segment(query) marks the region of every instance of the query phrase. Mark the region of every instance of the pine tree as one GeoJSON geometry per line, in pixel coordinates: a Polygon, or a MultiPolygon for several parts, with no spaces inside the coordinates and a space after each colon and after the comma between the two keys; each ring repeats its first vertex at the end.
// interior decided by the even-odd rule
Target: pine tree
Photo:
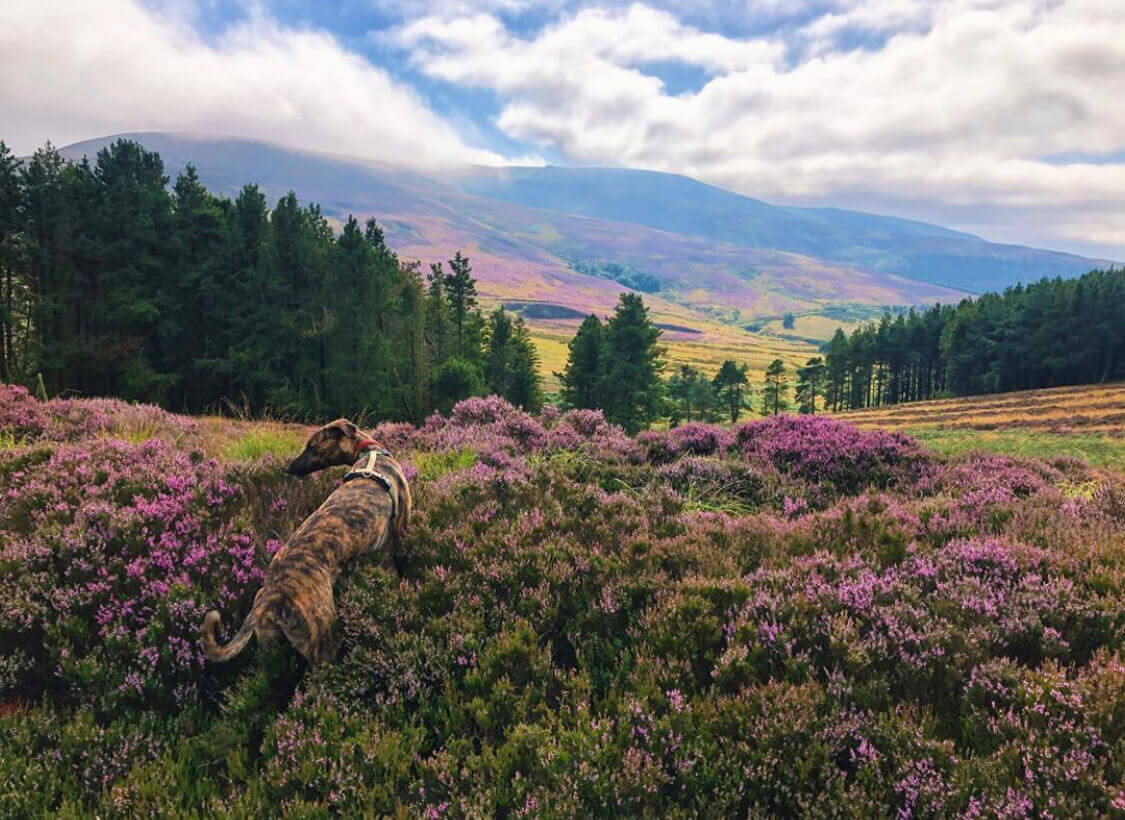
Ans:
{"type": "Polygon", "coordinates": [[[692,422],[695,406],[695,388],[701,375],[698,369],[686,364],[681,364],[676,371],[667,381],[667,393],[670,400],[670,418],[671,426],[675,427],[682,421],[692,422]]]}
{"type": "Polygon", "coordinates": [[[94,334],[99,348],[109,353],[92,374],[96,391],[149,401],[162,401],[178,379],[177,374],[159,370],[161,362],[167,353],[157,327],[163,312],[180,306],[162,306],[160,296],[166,289],[172,221],[172,203],[161,157],[132,141],[119,138],[98,153],[93,173],[99,200],[93,220],[98,238],[94,268],[103,297],[97,301],[94,317],[94,334]]]}
{"type": "Polygon", "coordinates": [[[640,295],[635,293],[622,293],[614,315],[606,325],[603,376],[600,383],[602,406],[608,419],[632,434],[648,425],[660,412],[663,399],[663,385],[659,377],[664,364],[661,358],[663,351],[656,345],[661,331],[652,323],[640,295]]]}
{"type": "Polygon", "coordinates": [[[729,359],[724,361],[720,369],[712,381],[714,391],[721,399],[729,415],[731,424],[737,422],[741,412],[747,403],[745,393],[748,384],[747,375],[747,368],[744,364],[741,368],[729,359]]]}
{"type": "Polygon", "coordinates": [[[472,277],[469,259],[457,251],[454,258],[449,261],[451,271],[444,279],[444,286],[457,333],[457,355],[466,359],[466,351],[464,334],[466,320],[476,303],[476,292],[475,281],[472,277]]]}
{"type": "Polygon", "coordinates": [[[523,317],[517,317],[513,327],[512,338],[510,343],[509,374],[507,389],[504,397],[514,405],[534,414],[543,408],[543,395],[539,370],[539,356],[523,317]]]}
{"type": "Polygon", "coordinates": [[[837,328],[827,347],[826,358],[826,404],[831,406],[830,410],[835,411],[848,408],[847,398],[849,394],[848,375],[850,368],[848,340],[842,329],[837,328]]]}
{"type": "Polygon", "coordinates": [[[23,196],[19,172],[19,163],[4,142],[0,140],[0,381],[11,382],[29,375],[25,370],[30,364],[26,359],[26,329],[30,296],[26,281],[23,234],[20,228],[20,213],[23,196]]]}
{"type": "Polygon", "coordinates": [[[562,385],[561,394],[564,403],[571,407],[588,409],[602,406],[599,387],[603,374],[604,327],[596,315],[590,314],[582,323],[568,345],[568,359],[564,372],[557,375],[562,385]]]}
{"type": "Polygon", "coordinates": [[[229,306],[226,276],[229,260],[224,253],[231,222],[231,210],[210,194],[202,184],[194,167],[189,164],[177,179],[173,188],[174,215],[172,224],[170,274],[158,291],[162,321],[158,324],[157,334],[163,356],[158,368],[179,377],[168,402],[199,413],[205,408],[205,397],[214,396],[222,387],[222,373],[214,365],[226,356],[222,314],[229,306]]]}
{"type": "Polygon", "coordinates": [[[275,378],[273,366],[276,351],[274,347],[277,316],[282,294],[269,261],[268,250],[272,243],[272,229],[266,200],[258,186],[249,184],[242,188],[233,205],[231,234],[228,240],[228,275],[224,283],[225,306],[219,317],[225,361],[214,368],[225,376],[225,388],[214,400],[242,404],[254,412],[265,410],[267,392],[275,378]]]}
{"type": "Polygon", "coordinates": [[[501,308],[497,308],[490,315],[488,320],[484,375],[486,388],[495,395],[505,396],[508,390],[513,342],[513,324],[507,313],[501,308]]]}
{"type": "Polygon", "coordinates": [[[781,359],[774,359],[765,371],[765,385],[763,389],[762,404],[762,415],[776,415],[789,407],[785,397],[788,387],[784,363],[781,359]]]}
{"type": "Polygon", "coordinates": [[[454,405],[466,398],[483,394],[486,391],[480,371],[476,364],[454,356],[434,368],[431,374],[431,387],[435,409],[442,413],[448,413],[454,405]]]}
{"type": "Polygon", "coordinates": [[[819,357],[815,357],[808,360],[805,365],[797,370],[798,381],[796,386],[795,395],[800,414],[813,414],[817,412],[816,399],[823,393],[826,374],[826,369],[823,359],[819,357]]]}

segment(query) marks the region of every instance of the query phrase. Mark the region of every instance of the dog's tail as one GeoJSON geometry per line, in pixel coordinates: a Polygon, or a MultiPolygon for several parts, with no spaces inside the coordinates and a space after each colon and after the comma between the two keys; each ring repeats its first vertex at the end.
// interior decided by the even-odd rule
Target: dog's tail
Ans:
{"type": "Polygon", "coordinates": [[[207,613],[203,621],[201,629],[201,643],[204,654],[212,662],[225,662],[236,656],[245,649],[254,633],[258,612],[256,606],[248,616],[239,630],[228,644],[224,646],[220,646],[217,641],[218,631],[221,627],[221,616],[218,611],[212,610],[207,613]]]}

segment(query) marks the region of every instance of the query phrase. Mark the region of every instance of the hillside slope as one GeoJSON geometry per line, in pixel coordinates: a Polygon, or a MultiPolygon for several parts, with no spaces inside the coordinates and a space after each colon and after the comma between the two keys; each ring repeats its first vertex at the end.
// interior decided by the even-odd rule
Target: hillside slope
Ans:
{"type": "Polygon", "coordinates": [[[0,385],[0,741],[0,817],[74,816],[687,817],[768,816],[1008,816],[1109,817],[1120,811],[1125,627],[1125,485],[1120,477],[1068,459],[1020,460],[977,454],[941,460],[902,435],[865,431],[826,417],[777,417],[731,428],[695,424],[631,438],[588,409],[529,417],[494,397],[470,399],[420,428],[388,423],[371,430],[403,466],[415,500],[409,530],[388,562],[378,553],[355,558],[334,585],[338,653],[323,667],[309,669],[283,637],[267,647],[255,641],[228,664],[207,662],[199,647],[199,626],[209,609],[221,612],[226,643],[252,608],[271,557],[341,481],[343,467],[298,480],[282,472],[310,431],[277,423],[190,418],[108,399],[36,401],[25,389],[0,385]]]}
{"type": "Polygon", "coordinates": [[[605,168],[522,167],[477,170],[452,180],[464,190],[490,198],[620,222],[627,222],[749,248],[785,251],[976,292],[999,289],[1019,281],[1031,281],[1046,275],[1076,275],[1104,263],[1065,253],[988,242],[980,237],[912,220],[827,208],[779,207],[677,175],[627,169],[605,168]]]}
{"type": "MultiPolygon", "coordinates": [[[[384,225],[389,243],[405,258],[434,262],[464,250],[472,259],[483,305],[504,304],[527,315],[549,356],[555,356],[558,337],[569,335],[583,314],[608,314],[625,288],[642,289],[657,321],[665,326],[673,361],[710,360],[708,351],[748,349],[753,365],[779,354],[791,362],[801,360],[842,321],[871,317],[889,306],[958,301],[965,293],[903,274],[962,282],[975,288],[1043,273],[1077,274],[1098,262],[1032,249],[992,245],[976,237],[917,222],[837,210],[781,208],[675,175],[617,169],[565,168],[460,169],[426,173],[348,157],[297,151],[250,140],[152,133],[124,135],[160,152],[171,178],[192,162],[209,189],[232,196],[248,181],[260,185],[271,203],[291,189],[305,202],[318,202],[331,219],[375,216],[384,225]],[[786,312],[802,318],[800,329],[789,332],[777,324],[786,312]],[[940,266],[957,274],[938,276],[940,266]]],[[[66,157],[93,157],[113,136],[62,148],[66,157]]]]}

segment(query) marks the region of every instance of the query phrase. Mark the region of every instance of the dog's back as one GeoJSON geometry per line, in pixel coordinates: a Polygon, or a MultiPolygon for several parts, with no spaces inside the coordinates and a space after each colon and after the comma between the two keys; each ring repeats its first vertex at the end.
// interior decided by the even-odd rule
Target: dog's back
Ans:
{"type": "Polygon", "coordinates": [[[202,626],[202,649],[211,661],[227,661],[242,651],[255,634],[263,644],[283,635],[313,665],[333,658],[336,648],[334,633],[336,614],[332,587],[344,565],[355,557],[382,548],[386,558],[405,532],[411,508],[410,490],[399,464],[382,453],[372,462],[391,486],[366,478],[344,482],[297,530],[286,545],[274,556],[246,621],[225,647],[216,642],[222,619],[217,611],[208,612],[202,626]]]}

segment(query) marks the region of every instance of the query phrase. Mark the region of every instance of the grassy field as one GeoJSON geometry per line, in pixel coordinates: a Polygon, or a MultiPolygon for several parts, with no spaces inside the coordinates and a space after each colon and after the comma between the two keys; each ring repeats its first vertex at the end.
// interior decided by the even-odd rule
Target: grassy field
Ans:
{"type": "MultiPolygon", "coordinates": [[[[705,338],[698,341],[686,338],[684,334],[665,333],[659,342],[666,350],[667,374],[678,364],[691,364],[709,374],[717,372],[723,361],[729,359],[749,366],[752,381],[760,381],[762,372],[773,358],[781,357],[791,371],[816,354],[816,348],[808,343],[761,334],[747,334],[732,328],[709,328],[705,338]]],[[[560,389],[559,381],[555,374],[564,371],[568,354],[568,344],[575,332],[574,328],[550,326],[532,323],[530,328],[532,337],[540,356],[540,371],[546,393],[555,393],[560,389]]]]}
{"type": "Polygon", "coordinates": [[[1025,458],[1051,458],[1062,455],[1080,458],[1094,465],[1125,472],[1125,383],[1116,383],[938,400],[843,413],[840,417],[862,428],[899,430],[912,435],[936,452],[954,455],[978,449],[1025,458]]]}

